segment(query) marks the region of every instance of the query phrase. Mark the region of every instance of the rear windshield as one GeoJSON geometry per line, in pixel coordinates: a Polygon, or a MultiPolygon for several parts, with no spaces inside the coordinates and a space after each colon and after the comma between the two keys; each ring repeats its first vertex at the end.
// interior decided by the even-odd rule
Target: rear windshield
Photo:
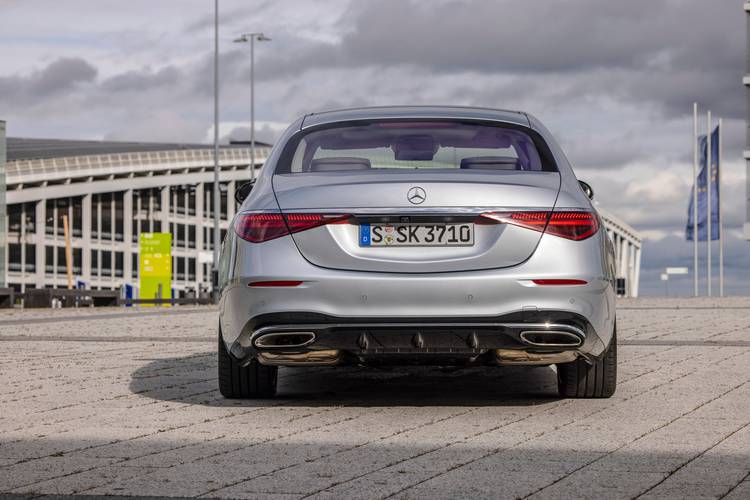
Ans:
{"type": "Polygon", "coordinates": [[[557,171],[548,151],[540,138],[518,129],[495,125],[447,121],[379,121],[365,124],[339,125],[309,132],[296,141],[296,146],[279,165],[278,173],[304,173],[309,172],[423,170],[427,171],[439,169],[497,171],[557,171]]]}

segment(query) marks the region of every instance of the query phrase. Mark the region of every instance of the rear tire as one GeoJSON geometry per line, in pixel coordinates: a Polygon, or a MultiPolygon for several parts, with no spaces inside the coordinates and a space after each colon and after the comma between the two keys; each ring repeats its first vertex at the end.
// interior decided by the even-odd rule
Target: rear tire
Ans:
{"type": "Polygon", "coordinates": [[[591,365],[581,358],[571,363],[557,364],[559,394],[564,397],[571,398],[610,398],[616,390],[617,376],[617,341],[615,328],[610,344],[600,360],[591,365]]]}
{"type": "Polygon", "coordinates": [[[227,352],[225,344],[219,333],[218,346],[218,368],[219,390],[224,397],[233,399],[238,398],[272,398],[276,392],[278,367],[261,365],[255,358],[245,366],[241,366],[237,360],[227,352]]]}

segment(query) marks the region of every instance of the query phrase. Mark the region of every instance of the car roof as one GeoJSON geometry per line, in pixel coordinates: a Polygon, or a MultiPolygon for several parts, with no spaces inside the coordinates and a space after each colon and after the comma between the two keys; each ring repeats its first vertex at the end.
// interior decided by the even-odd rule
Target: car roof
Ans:
{"type": "Polygon", "coordinates": [[[456,119],[485,120],[506,122],[529,127],[529,121],[525,113],[518,111],[462,106],[381,106],[379,107],[362,107],[319,112],[306,115],[301,124],[300,129],[331,123],[365,119],[422,118],[456,119]]]}

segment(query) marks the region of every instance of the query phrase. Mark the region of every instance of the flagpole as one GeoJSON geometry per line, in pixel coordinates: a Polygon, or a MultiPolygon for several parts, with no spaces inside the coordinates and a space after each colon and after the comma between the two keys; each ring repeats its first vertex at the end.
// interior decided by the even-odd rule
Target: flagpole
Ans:
{"type": "Polygon", "coordinates": [[[722,118],[719,118],[718,123],[718,149],[717,182],[718,204],[719,240],[719,281],[720,297],[724,297],[724,272],[723,249],[723,214],[722,207],[721,184],[721,170],[723,166],[722,160],[723,136],[722,118]]]}
{"type": "Polygon", "coordinates": [[[706,178],[707,200],[707,293],[710,298],[712,295],[711,284],[712,286],[712,257],[711,253],[712,247],[712,202],[711,198],[712,190],[712,158],[711,129],[712,123],[710,109],[707,113],[707,127],[706,150],[706,178]]]}
{"type": "Polygon", "coordinates": [[[698,242],[697,221],[698,217],[697,202],[698,186],[697,188],[698,165],[698,147],[697,143],[698,131],[698,104],[694,102],[693,109],[693,185],[693,230],[694,254],[694,264],[693,268],[694,280],[694,296],[697,297],[699,292],[698,285],[698,242]]]}

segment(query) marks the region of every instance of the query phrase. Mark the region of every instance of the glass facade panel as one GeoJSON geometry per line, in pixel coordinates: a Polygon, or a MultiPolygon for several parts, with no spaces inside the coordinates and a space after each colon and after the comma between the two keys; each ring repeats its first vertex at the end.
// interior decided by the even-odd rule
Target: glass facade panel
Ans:
{"type": "MultiPolygon", "coordinates": [[[[64,233],[63,216],[69,216],[69,211],[68,209],[70,202],[69,198],[61,198],[54,200],[57,207],[57,230],[56,234],[63,237],[64,233]]],[[[69,225],[71,220],[68,220],[69,225]]]]}
{"type": "Polygon", "coordinates": [[[54,208],[55,204],[54,200],[47,199],[45,205],[45,233],[52,236],[54,229],[54,221],[55,223],[54,208]]]}
{"type": "Polygon", "coordinates": [[[228,191],[228,187],[227,183],[220,183],[220,212],[222,220],[226,220],[228,215],[227,209],[228,205],[227,201],[228,191]]]}
{"type": "Polygon", "coordinates": [[[56,247],[57,259],[57,274],[66,274],[67,270],[66,266],[66,262],[65,247],[56,247]]]}
{"type": "Polygon", "coordinates": [[[8,219],[8,233],[21,233],[21,225],[23,208],[22,204],[7,205],[8,219]]]}
{"type": "Polygon", "coordinates": [[[9,243],[8,248],[8,270],[11,272],[20,272],[22,267],[21,245],[17,243],[9,243]]]}
{"type": "Polygon", "coordinates": [[[188,273],[187,278],[190,282],[191,281],[195,280],[196,268],[196,259],[194,258],[188,258],[188,273]]]}
{"type": "Polygon", "coordinates": [[[82,225],[83,215],[82,204],[83,200],[82,197],[76,197],[72,199],[72,226],[71,233],[73,237],[82,237],[82,225]]]}
{"type": "Polygon", "coordinates": [[[107,193],[100,195],[101,217],[101,239],[106,240],[111,240],[112,236],[112,193],[107,193]]]}
{"type": "Polygon", "coordinates": [[[206,183],[204,186],[204,218],[212,218],[213,210],[213,183],[206,183]]]}
{"type": "Polygon", "coordinates": [[[186,209],[185,190],[183,186],[173,186],[171,189],[172,198],[171,198],[174,205],[172,210],[177,214],[183,215],[186,213],[186,209]]]}
{"type": "Polygon", "coordinates": [[[112,251],[101,251],[102,259],[101,275],[109,278],[112,274],[112,251]]]}
{"type": "Polygon", "coordinates": [[[100,195],[94,194],[92,197],[92,202],[90,220],[92,239],[99,239],[98,217],[97,208],[100,202],[100,195]]]}
{"type": "Polygon", "coordinates": [[[188,215],[196,215],[196,185],[192,185],[188,187],[188,204],[187,209],[188,215]]]}
{"type": "Polygon", "coordinates": [[[124,253],[119,251],[115,253],[115,277],[123,277],[124,273],[124,253]]]}
{"type": "Polygon", "coordinates": [[[177,274],[176,279],[179,280],[185,280],[185,258],[181,257],[177,257],[177,274]]]}
{"type": "Polygon", "coordinates": [[[26,225],[25,230],[27,234],[32,234],[36,233],[36,204],[32,202],[24,203],[25,208],[25,212],[24,216],[26,220],[26,225]]]}
{"type": "Polygon", "coordinates": [[[25,271],[28,273],[36,273],[36,244],[26,244],[25,247],[26,247],[25,252],[26,252],[25,259],[25,271]]]}
{"type": "Polygon", "coordinates": [[[54,273],[54,247],[50,246],[45,246],[45,273],[50,274],[54,273]]]}
{"type": "Polygon", "coordinates": [[[114,223],[115,235],[115,241],[124,241],[124,192],[119,192],[114,194],[114,198],[115,204],[114,213],[115,225],[114,223]]]}
{"type": "Polygon", "coordinates": [[[183,224],[176,224],[176,230],[177,228],[176,235],[176,245],[180,247],[184,247],[185,245],[185,225],[183,224]]]}
{"type": "Polygon", "coordinates": [[[73,270],[74,278],[82,273],[82,249],[78,248],[72,248],[73,266],[73,270]]]}
{"type": "Polygon", "coordinates": [[[153,204],[153,211],[156,212],[161,210],[161,190],[158,188],[152,188],[150,191],[151,195],[151,199],[153,204]]]}
{"type": "Polygon", "coordinates": [[[192,249],[196,248],[196,230],[195,225],[191,224],[187,226],[188,231],[187,240],[187,246],[192,249]]]}

